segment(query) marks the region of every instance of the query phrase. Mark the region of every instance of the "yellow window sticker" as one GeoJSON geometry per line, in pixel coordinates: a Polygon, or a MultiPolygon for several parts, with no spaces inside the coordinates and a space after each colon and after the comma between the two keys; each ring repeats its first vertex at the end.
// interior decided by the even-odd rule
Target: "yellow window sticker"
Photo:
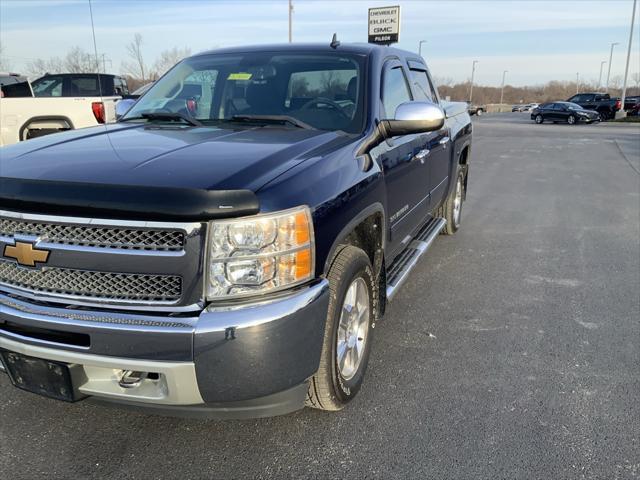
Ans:
{"type": "Polygon", "coordinates": [[[253,74],[249,73],[244,73],[240,72],[238,73],[230,73],[228,77],[228,80],[250,80],[253,74]]]}

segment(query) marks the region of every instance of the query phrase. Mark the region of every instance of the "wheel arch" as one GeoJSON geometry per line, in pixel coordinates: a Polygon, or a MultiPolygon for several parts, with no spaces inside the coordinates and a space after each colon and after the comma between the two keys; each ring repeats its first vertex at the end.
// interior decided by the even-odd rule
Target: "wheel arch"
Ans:
{"type": "Polygon", "coordinates": [[[364,209],[344,227],[336,237],[326,258],[323,274],[327,275],[339,251],[345,246],[354,246],[363,250],[369,258],[376,278],[377,288],[374,300],[377,305],[376,311],[379,320],[384,313],[386,305],[386,276],[384,252],[386,245],[386,217],[384,208],[381,203],[377,202],[364,209]]]}
{"type": "Polygon", "coordinates": [[[323,274],[326,275],[335,257],[340,246],[345,245],[352,245],[362,249],[369,257],[371,262],[375,269],[382,256],[386,243],[386,238],[384,234],[386,230],[386,218],[383,205],[377,202],[364,209],[355,217],[350,222],[345,225],[336,237],[330,249],[325,262],[323,274]]]}
{"type": "Polygon", "coordinates": [[[75,127],[72,121],[69,117],[61,115],[47,115],[43,116],[35,116],[31,117],[25,121],[22,125],[19,130],[19,141],[25,140],[24,136],[27,131],[32,124],[40,122],[58,122],[62,127],[62,123],[68,125],[69,129],[74,130],[75,127]]]}

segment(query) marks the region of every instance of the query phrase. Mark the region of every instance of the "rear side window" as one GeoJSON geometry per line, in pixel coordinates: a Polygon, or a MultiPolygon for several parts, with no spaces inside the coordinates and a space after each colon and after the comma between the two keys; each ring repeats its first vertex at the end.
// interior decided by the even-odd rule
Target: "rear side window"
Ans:
{"type": "Polygon", "coordinates": [[[412,100],[405,75],[401,67],[397,67],[389,68],[385,71],[383,79],[382,96],[382,100],[385,116],[387,118],[393,118],[395,114],[397,107],[401,104],[412,100]]]}
{"type": "Polygon", "coordinates": [[[594,100],[594,95],[588,94],[578,94],[571,98],[569,101],[576,103],[579,103],[590,102],[594,100]]]}
{"type": "Polygon", "coordinates": [[[427,76],[426,71],[421,70],[411,69],[410,72],[415,94],[416,94],[416,100],[421,100],[425,101],[434,102],[434,97],[431,85],[427,76]]]}
{"type": "Polygon", "coordinates": [[[100,96],[100,91],[98,85],[98,79],[96,75],[91,77],[86,77],[72,78],[70,82],[70,94],[73,96],[100,96]]]}

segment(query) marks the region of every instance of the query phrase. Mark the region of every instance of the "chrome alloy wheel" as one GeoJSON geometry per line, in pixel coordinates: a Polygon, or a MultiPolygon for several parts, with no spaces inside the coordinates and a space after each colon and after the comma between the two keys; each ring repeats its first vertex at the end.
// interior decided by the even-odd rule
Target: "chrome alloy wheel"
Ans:
{"type": "Polygon", "coordinates": [[[453,218],[454,224],[456,228],[460,225],[460,219],[462,203],[462,179],[459,177],[456,184],[456,188],[454,200],[453,205],[453,218]]]}
{"type": "Polygon", "coordinates": [[[370,308],[369,291],[363,278],[358,277],[351,283],[346,292],[340,315],[340,320],[338,326],[336,356],[339,373],[346,380],[352,379],[357,372],[364,354],[366,344],[369,325],[370,308]]]}

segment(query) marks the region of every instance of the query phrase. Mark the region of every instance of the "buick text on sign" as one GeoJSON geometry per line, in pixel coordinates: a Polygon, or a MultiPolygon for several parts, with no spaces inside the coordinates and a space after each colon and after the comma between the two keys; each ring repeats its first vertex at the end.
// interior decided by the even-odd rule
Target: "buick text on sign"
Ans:
{"type": "Polygon", "coordinates": [[[389,7],[370,8],[368,19],[368,42],[378,44],[389,44],[398,42],[399,38],[400,24],[400,6],[393,6],[389,7]]]}

